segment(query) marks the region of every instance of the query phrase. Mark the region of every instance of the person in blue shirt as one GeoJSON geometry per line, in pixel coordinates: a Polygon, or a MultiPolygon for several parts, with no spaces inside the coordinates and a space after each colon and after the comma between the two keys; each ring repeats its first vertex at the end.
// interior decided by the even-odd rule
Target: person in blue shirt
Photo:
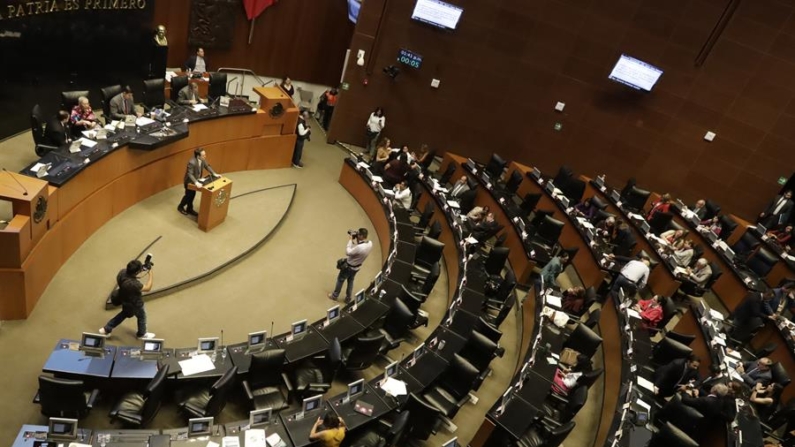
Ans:
{"type": "Polygon", "coordinates": [[[540,272],[540,275],[543,280],[545,287],[559,287],[557,280],[558,275],[563,272],[564,266],[569,261],[569,254],[566,252],[562,252],[557,256],[553,257],[540,272]]]}

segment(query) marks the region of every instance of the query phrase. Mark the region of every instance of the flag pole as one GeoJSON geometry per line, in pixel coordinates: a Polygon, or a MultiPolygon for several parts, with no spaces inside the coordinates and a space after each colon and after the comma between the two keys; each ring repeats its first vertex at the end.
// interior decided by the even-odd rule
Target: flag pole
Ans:
{"type": "Polygon", "coordinates": [[[248,44],[250,45],[252,41],[254,29],[254,25],[256,20],[256,17],[255,17],[251,20],[250,25],[250,30],[248,40],[248,44]]]}

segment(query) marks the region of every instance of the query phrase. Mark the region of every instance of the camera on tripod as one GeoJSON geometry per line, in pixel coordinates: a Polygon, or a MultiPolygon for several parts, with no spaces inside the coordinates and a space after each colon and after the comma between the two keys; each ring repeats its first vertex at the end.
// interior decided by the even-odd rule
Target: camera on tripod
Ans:
{"type": "Polygon", "coordinates": [[[153,257],[151,253],[148,253],[143,264],[143,265],[142,269],[145,271],[149,271],[155,265],[152,261],[152,257],[153,257]]]}

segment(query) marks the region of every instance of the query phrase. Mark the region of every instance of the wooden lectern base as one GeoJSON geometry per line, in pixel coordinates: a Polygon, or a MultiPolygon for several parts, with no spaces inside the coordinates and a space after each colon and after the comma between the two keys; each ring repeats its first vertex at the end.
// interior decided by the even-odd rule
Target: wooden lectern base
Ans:
{"type": "Polygon", "coordinates": [[[226,177],[221,177],[199,188],[194,185],[188,185],[189,189],[199,191],[201,196],[201,202],[198,214],[198,225],[201,230],[208,232],[223,222],[227,215],[229,205],[229,201],[231,197],[232,181],[226,177]]]}

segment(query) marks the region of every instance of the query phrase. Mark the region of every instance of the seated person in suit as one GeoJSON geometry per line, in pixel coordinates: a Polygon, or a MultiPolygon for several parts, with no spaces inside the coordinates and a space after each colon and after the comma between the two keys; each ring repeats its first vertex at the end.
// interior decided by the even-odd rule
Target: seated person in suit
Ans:
{"type": "Polygon", "coordinates": [[[410,188],[409,188],[406,179],[397,184],[394,189],[394,203],[400,207],[407,210],[411,207],[412,196],[410,188]]]}
{"type": "Polygon", "coordinates": [[[398,158],[393,160],[385,165],[383,179],[389,185],[395,185],[404,179],[409,168],[406,154],[401,154],[398,158]]]}
{"type": "Polygon", "coordinates": [[[644,329],[652,329],[657,328],[658,324],[662,321],[664,317],[663,306],[666,302],[667,298],[659,295],[654,295],[650,300],[639,300],[637,304],[632,307],[639,312],[642,319],[641,324],[644,329]]]}
{"type": "Polygon", "coordinates": [[[746,385],[751,386],[756,386],[757,384],[768,385],[772,379],[772,375],[770,368],[773,362],[768,357],[762,357],[755,362],[749,361],[737,366],[736,370],[742,377],[746,385]]]}
{"type": "Polygon", "coordinates": [[[699,381],[698,368],[700,364],[700,359],[696,354],[692,354],[686,358],[675,359],[667,364],[660,367],[654,373],[654,394],[660,397],[668,397],[672,395],[677,391],[683,391],[687,388],[689,384],[699,381]]]}
{"type": "Polygon", "coordinates": [[[196,52],[196,54],[189,57],[186,61],[184,65],[185,71],[190,72],[204,73],[209,71],[209,66],[205,58],[205,54],[203,48],[199,47],[196,52]]]}
{"type": "Polygon", "coordinates": [[[610,242],[611,244],[615,245],[613,253],[620,256],[629,256],[632,248],[636,242],[635,238],[628,224],[619,218],[616,227],[616,229],[610,242]]]}
{"type": "Polygon", "coordinates": [[[700,258],[693,268],[688,267],[686,273],[680,276],[694,283],[700,288],[704,288],[712,276],[712,270],[707,259],[703,258],[700,258]]]}
{"type": "Polygon", "coordinates": [[[616,219],[612,215],[596,225],[597,233],[600,237],[602,237],[605,241],[610,242],[614,239],[617,228],[616,223],[616,219]]]}
{"type": "Polygon", "coordinates": [[[489,212],[489,206],[480,207],[482,206],[476,206],[466,215],[468,227],[472,228],[476,225],[482,221],[489,212]]]}
{"type": "Polygon", "coordinates": [[[594,218],[598,210],[596,206],[592,205],[590,197],[584,201],[578,204],[573,208],[573,212],[576,217],[582,217],[589,221],[594,218]]]}
{"type": "Polygon", "coordinates": [[[140,117],[141,113],[136,112],[132,90],[129,86],[125,86],[122,92],[115,96],[110,101],[110,112],[112,120],[124,120],[126,116],[134,115],[140,117]]]}
{"type": "Polygon", "coordinates": [[[204,103],[207,101],[199,96],[198,88],[198,84],[194,82],[191,82],[180,90],[178,93],[178,103],[181,105],[193,105],[199,103],[204,103]]]}
{"type": "Polygon", "coordinates": [[[569,253],[564,251],[557,256],[552,257],[548,263],[543,268],[540,273],[540,276],[543,280],[545,287],[555,288],[559,287],[557,280],[558,275],[562,273],[564,269],[564,265],[569,261],[569,253]]]}
{"type": "Polygon", "coordinates": [[[488,239],[493,236],[499,231],[500,227],[499,223],[497,223],[492,212],[489,212],[482,221],[473,227],[471,234],[472,237],[476,239],[481,243],[485,242],[488,239]]]}
{"type": "Polygon", "coordinates": [[[68,112],[61,110],[46,123],[44,134],[45,143],[55,146],[62,146],[71,142],[70,115],[68,112]]]}
{"type": "Polygon", "coordinates": [[[646,218],[650,222],[654,215],[659,212],[669,212],[670,208],[671,196],[667,192],[661,196],[659,200],[653,203],[651,208],[646,218]]]}
{"type": "Polygon", "coordinates": [[[78,135],[82,131],[94,129],[97,125],[97,119],[89,103],[88,98],[82,96],[78,98],[78,104],[71,110],[70,120],[72,124],[72,130],[74,135],[78,135]]]}
{"type": "Polygon", "coordinates": [[[717,383],[710,388],[709,392],[704,395],[699,397],[695,397],[688,393],[682,396],[682,402],[686,405],[698,410],[705,418],[707,424],[719,422],[730,422],[734,420],[736,411],[734,399],[729,394],[729,389],[725,384],[717,383]]]}
{"type": "Polygon", "coordinates": [[[782,229],[775,230],[767,232],[767,237],[772,241],[776,243],[781,246],[784,246],[788,244],[792,238],[793,232],[793,225],[789,224],[782,229]]]}
{"type": "Polygon", "coordinates": [[[711,231],[715,233],[715,235],[719,236],[721,232],[722,228],[719,217],[716,216],[711,219],[703,220],[697,228],[698,231],[702,233],[707,233],[711,231]]]}
{"type": "Polygon", "coordinates": [[[416,160],[412,160],[409,164],[409,168],[406,174],[406,180],[409,188],[412,189],[415,187],[424,176],[419,165],[416,160]]]}
{"type": "Polygon", "coordinates": [[[692,260],[694,254],[693,245],[693,241],[686,239],[683,243],[682,247],[674,251],[671,255],[671,259],[675,262],[677,266],[684,267],[688,267],[692,260]]]}
{"type": "Polygon", "coordinates": [[[744,328],[751,324],[755,324],[754,320],[759,319],[763,322],[765,319],[776,320],[775,313],[770,303],[775,294],[769,290],[764,292],[749,291],[743,301],[735,309],[733,313],[733,323],[736,327],[740,327],[744,328]]]}
{"type": "Polygon", "coordinates": [[[460,179],[454,184],[450,191],[450,196],[453,198],[458,198],[462,194],[470,189],[468,184],[468,180],[466,175],[462,175],[460,179]]]}
{"type": "Polygon", "coordinates": [[[696,215],[699,220],[703,220],[705,215],[707,211],[706,206],[706,201],[700,198],[690,210],[696,215]]]}

